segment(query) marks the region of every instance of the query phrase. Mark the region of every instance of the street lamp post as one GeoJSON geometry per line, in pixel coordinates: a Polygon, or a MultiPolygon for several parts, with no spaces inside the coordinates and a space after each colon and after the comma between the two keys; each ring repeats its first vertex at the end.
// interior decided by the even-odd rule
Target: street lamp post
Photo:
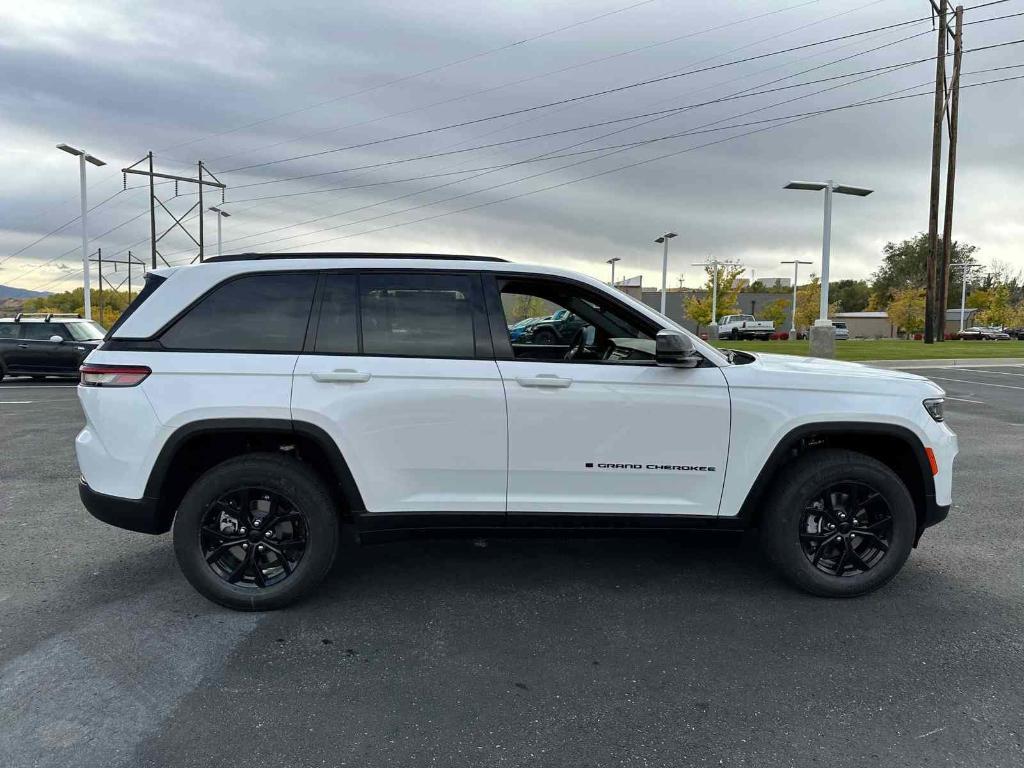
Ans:
{"type": "Polygon", "coordinates": [[[797,302],[798,268],[800,264],[804,264],[809,265],[813,263],[809,261],[794,260],[790,261],[781,261],[780,264],[793,264],[794,268],[793,279],[793,292],[791,308],[791,317],[790,340],[796,340],[797,336],[797,331],[795,323],[795,315],[797,302]]]}
{"type": "Polygon", "coordinates": [[[211,205],[208,210],[217,214],[217,254],[218,256],[222,255],[222,219],[232,215],[225,210],[211,205]]]}
{"type": "Polygon", "coordinates": [[[656,243],[663,244],[663,263],[661,287],[661,293],[660,310],[663,315],[666,314],[667,271],[668,269],[668,241],[677,236],[677,233],[671,232],[667,232],[655,240],[656,243]]]}
{"type": "Polygon", "coordinates": [[[814,324],[814,328],[824,328],[828,330],[815,332],[812,327],[812,355],[817,347],[822,356],[834,357],[834,330],[828,318],[829,276],[832,199],[833,193],[845,194],[865,197],[874,191],[867,188],[838,184],[831,180],[824,182],[791,181],[783,188],[788,189],[818,191],[824,190],[824,211],[820,300],[819,317],[814,324]]]}
{"type": "MultiPolygon", "coordinates": [[[[966,299],[966,291],[969,273],[974,268],[981,265],[973,262],[963,262],[959,263],[950,263],[950,269],[962,268],[963,270],[961,277],[962,286],[961,295],[961,301],[959,325],[959,331],[962,333],[964,329],[965,303],[966,299]]],[[[945,318],[943,318],[943,323],[945,322],[945,318]]]]}
{"type": "Polygon", "coordinates": [[[615,286],[615,266],[616,262],[621,261],[620,257],[613,257],[605,262],[611,265],[611,287],[614,288],[615,286]]]}
{"type": "Polygon", "coordinates": [[[87,203],[86,162],[98,167],[107,163],[79,149],[62,143],[57,145],[57,148],[79,158],[80,181],[81,225],[81,252],[83,267],[83,311],[86,319],[92,319],[91,304],[90,266],[88,250],[87,203]]]}

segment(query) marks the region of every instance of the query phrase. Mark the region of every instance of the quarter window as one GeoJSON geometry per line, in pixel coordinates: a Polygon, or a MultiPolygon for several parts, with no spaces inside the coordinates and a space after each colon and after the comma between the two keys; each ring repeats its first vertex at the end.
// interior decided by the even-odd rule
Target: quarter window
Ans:
{"type": "Polygon", "coordinates": [[[233,280],[213,290],[164,333],[161,339],[163,345],[168,349],[240,352],[301,352],[317,277],[312,273],[253,274],[233,280]]]}
{"type": "Polygon", "coordinates": [[[360,304],[363,351],[365,355],[388,355],[421,357],[470,358],[475,356],[474,315],[471,303],[471,279],[465,275],[367,273],[360,276],[360,304]]]}

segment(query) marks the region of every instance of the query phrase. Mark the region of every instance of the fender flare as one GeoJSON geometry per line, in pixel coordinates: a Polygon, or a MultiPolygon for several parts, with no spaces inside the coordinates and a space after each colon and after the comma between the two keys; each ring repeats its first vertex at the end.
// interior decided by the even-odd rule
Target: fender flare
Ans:
{"type": "Polygon", "coordinates": [[[365,511],[365,506],[360,492],[348,465],[337,444],[325,430],[311,423],[286,419],[248,418],[218,418],[198,420],[178,427],[166,440],[151,469],[144,494],[147,498],[160,499],[170,466],[184,444],[193,437],[202,434],[229,432],[256,432],[265,434],[300,435],[314,442],[327,458],[351,511],[356,514],[365,511]]]}

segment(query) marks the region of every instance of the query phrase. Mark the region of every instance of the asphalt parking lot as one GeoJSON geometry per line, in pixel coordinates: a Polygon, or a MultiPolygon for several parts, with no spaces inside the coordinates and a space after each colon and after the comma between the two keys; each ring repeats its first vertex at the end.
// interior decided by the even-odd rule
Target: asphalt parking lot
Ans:
{"type": "Polygon", "coordinates": [[[205,602],[176,570],[169,538],[122,532],[91,519],[78,502],[73,439],[83,420],[73,386],[12,380],[0,384],[0,765],[7,766],[379,766],[1019,766],[1024,764],[1024,536],[1024,366],[966,367],[914,370],[932,377],[948,391],[947,419],[960,436],[953,509],[946,523],[929,531],[899,577],[883,591],[853,601],[822,600],[796,592],[773,574],[750,539],[719,538],[404,542],[360,550],[350,545],[318,597],[285,611],[260,615],[234,613],[205,602]]]}

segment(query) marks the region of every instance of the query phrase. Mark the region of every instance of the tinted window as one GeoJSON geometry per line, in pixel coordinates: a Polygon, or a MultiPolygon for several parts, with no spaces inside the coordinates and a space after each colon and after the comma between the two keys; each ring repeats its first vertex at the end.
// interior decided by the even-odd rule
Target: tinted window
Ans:
{"type": "Polygon", "coordinates": [[[10,339],[17,338],[18,335],[19,325],[12,323],[0,323],[0,339],[10,339]]]}
{"type": "Polygon", "coordinates": [[[360,299],[363,352],[369,355],[392,355],[430,357],[475,357],[473,314],[470,298],[472,280],[464,275],[394,274],[365,274],[360,277],[360,299]]]}
{"type": "Polygon", "coordinates": [[[161,340],[165,347],[173,349],[232,351],[299,352],[302,347],[315,285],[315,275],[311,273],[253,275],[232,280],[213,290],[164,333],[161,340]]]}
{"type": "Polygon", "coordinates": [[[22,329],[21,338],[32,340],[47,340],[52,336],[56,335],[66,339],[68,335],[61,324],[41,323],[36,322],[34,323],[21,323],[22,329]]]}
{"type": "Polygon", "coordinates": [[[315,352],[338,354],[355,354],[359,352],[358,335],[358,312],[357,279],[355,275],[330,274],[325,276],[323,283],[323,295],[315,348],[315,352]]]}

